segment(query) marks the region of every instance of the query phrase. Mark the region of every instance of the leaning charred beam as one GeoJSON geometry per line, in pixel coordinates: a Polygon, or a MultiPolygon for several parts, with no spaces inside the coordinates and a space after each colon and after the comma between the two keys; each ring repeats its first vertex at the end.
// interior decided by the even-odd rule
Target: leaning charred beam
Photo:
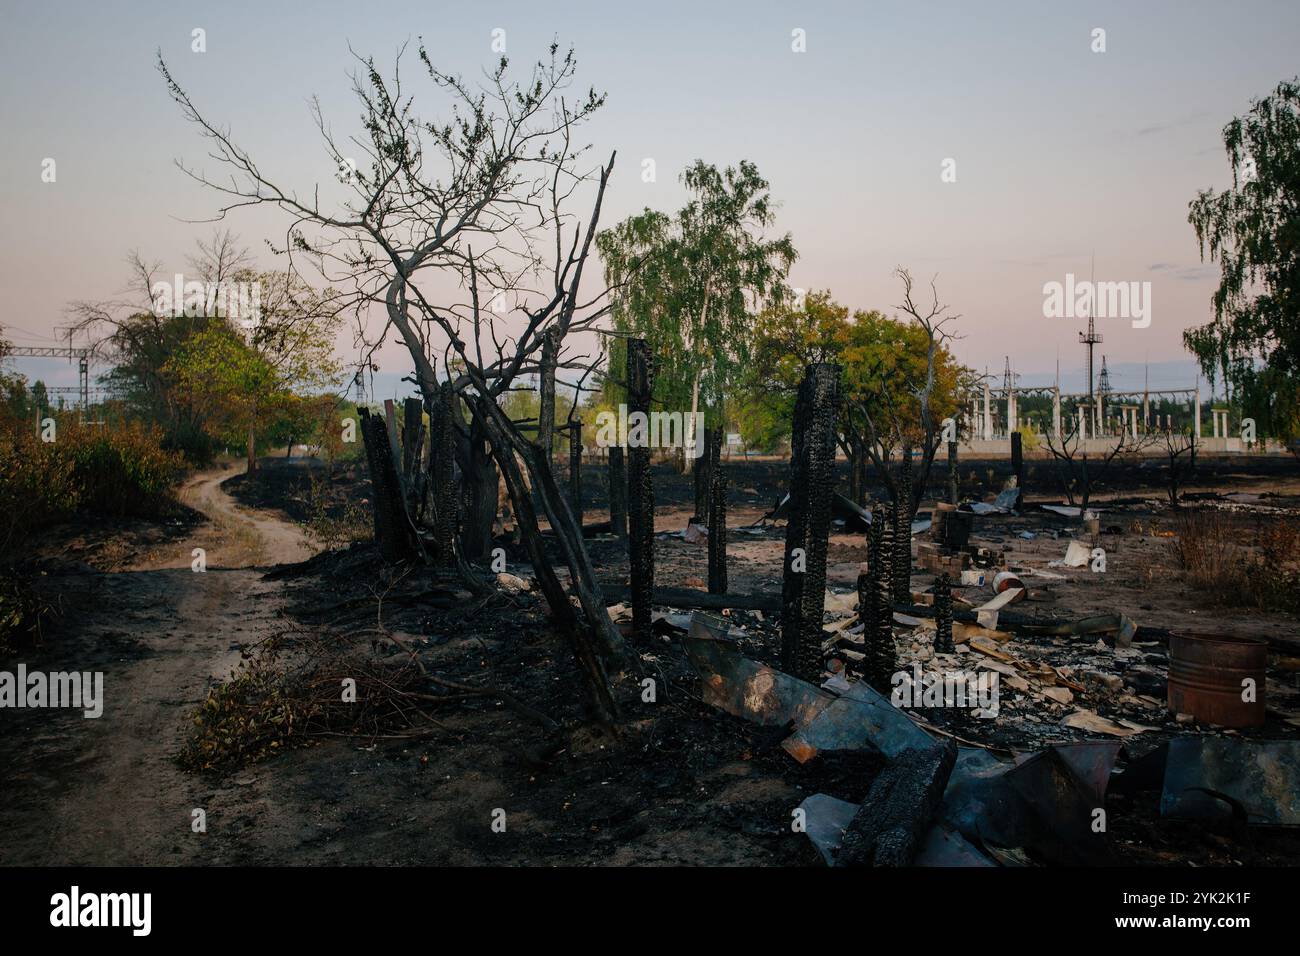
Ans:
{"type": "Polygon", "coordinates": [[[836,861],[838,866],[907,866],[912,863],[941,800],[957,756],[957,746],[951,739],[924,749],[909,748],[887,763],[873,783],[865,799],[844,833],[843,843],[836,861]]]}
{"type": "Polygon", "coordinates": [[[629,443],[629,472],[628,479],[630,536],[629,555],[634,631],[642,637],[650,633],[650,608],[654,583],[654,494],[650,470],[650,449],[647,435],[654,370],[648,343],[643,339],[629,339],[627,347],[627,381],[629,416],[639,412],[644,415],[641,441],[629,443]]]}
{"type": "Polygon", "coordinates": [[[566,638],[585,677],[593,710],[601,720],[615,720],[619,710],[610,690],[607,672],[598,645],[599,641],[585,621],[577,615],[545,552],[530,491],[511,445],[499,425],[479,406],[483,425],[515,510],[522,539],[557,628],[566,638]]]}
{"type": "Polygon", "coordinates": [[[715,461],[710,466],[710,488],[708,498],[709,509],[708,520],[708,589],[710,593],[721,594],[727,591],[728,583],[726,562],[727,558],[726,492],[727,480],[724,466],[715,461]]]}
{"type": "MultiPolygon", "coordinates": [[[[652,593],[651,603],[656,606],[686,609],[717,610],[731,609],[756,610],[773,613],[781,613],[782,603],[780,597],[771,593],[725,594],[714,594],[695,589],[656,587],[652,593]]],[[[632,587],[616,582],[602,584],[602,591],[607,605],[622,603],[630,599],[632,587]]]]}
{"type": "Polygon", "coordinates": [[[782,662],[784,671],[813,682],[820,677],[826,558],[834,490],[835,432],[839,400],[840,366],[828,363],[818,363],[808,367],[796,405],[795,428],[797,455],[792,456],[790,501],[784,574],[782,629],[782,662]]]}

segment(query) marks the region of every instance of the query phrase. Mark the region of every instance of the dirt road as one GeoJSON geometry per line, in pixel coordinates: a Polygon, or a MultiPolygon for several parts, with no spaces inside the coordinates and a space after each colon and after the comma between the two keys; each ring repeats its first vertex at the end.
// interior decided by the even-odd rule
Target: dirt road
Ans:
{"type": "Polygon", "coordinates": [[[298,529],[280,519],[236,506],[219,485],[237,470],[228,467],[199,473],[183,487],[182,499],[211,519],[187,540],[156,554],[146,566],[120,573],[70,573],[47,580],[63,611],[42,648],[23,659],[29,671],[102,671],[104,704],[100,718],[84,718],[80,710],[16,709],[0,711],[0,764],[5,798],[0,803],[0,865],[211,863],[220,844],[192,827],[195,808],[220,818],[242,786],[232,780],[219,787],[202,777],[182,772],[175,763],[188,714],[205,698],[210,680],[227,677],[239,662],[241,649],[277,632],[281,602],[278,585],[263,581],[254,566],[303,559],[313,553],[298,529]],[[193,548],[205,549],[208,567],[202,574],[191,570],[193,548]]]}
{"type": "MultiPolygon", "coordinates": [[[[180,488],[180,500],[208,517],[210,524],[193,541],[194,547],[205,547],[207,566],[227,568],[270,565],[300,562],[315,553],[300,528],[274,515],[249,509],[237,504],[220,486],[225,480],[245,472],[246,464],[240,461],[237,465],[211,469],[194,475],[180,488]]],[[[189,567],[191,550],[178,550],[177,563],[162,563],[156,567],[189,567]]]]}

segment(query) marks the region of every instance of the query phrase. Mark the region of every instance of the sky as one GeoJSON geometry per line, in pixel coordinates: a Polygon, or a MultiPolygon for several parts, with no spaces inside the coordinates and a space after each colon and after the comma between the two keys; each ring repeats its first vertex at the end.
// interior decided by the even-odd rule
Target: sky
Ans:
{"type": "MultiPolygon", "coordinates": [[[[1140,387],[1147,362],[1153,388],[1193,385],[1195,368],[1180,344],[1183,329],[1208,321],[1218,265],[1202,261],[1186,209],[1199,190],[1232,182],[1220,135],[1224,124],[1300,69],[1300,5],[1290,0],[1094,2],[878,2],[442,3],[55,2],[36,4],[3,0],[0,39],[0,209],[0,324],[19,346],[48,342],[74,300],[112,298],[124,290],[129,250],[181,271],[218,201],[175,168],[177,158],[204,166],[204,145],[169,98],[153,63],[158,50],[204,114],[225,125],[265,170],[305,191],[333,176],[308,110],[314,94],[336,134],[355,132],[359,110],[350,92],[351,49],[388,65],[402,43],[423,41],[440,68],[472,75],[494,63],[493,30],[504,30],[508,56],[520,67],[543,55],[552,38],[576,48],[579,84],[607,91],[608,103],[584,129],[595,156],[619,155],[602,216],[607,226],[647,206],[671,212],[683,203],[679,172],[697,157],[721,165],[753,160],[780,202],[776,231],[791,233],[799,255],[789,279],[799,289],[827,289],[849,307],[893,312],[901,297],[894,267],[904,265],[921,281],[935,276],[941,299],[960,315],[955,352],[964,364],[1000,375],[1007,355],[1025,384],[1051,384],[1058,360],[1066,388],[1082,387],[1084,356],[1078,319],[1044,317],[1044,284],[1082,278],[1150,284],[1151,324],[1136,329],[1128,318],[1098,319],[1105,354],[1119,386],[1140,387]],[[190,49],[195,28],[206,31],[206,52],[190,49]],[[641,181],[645,159],[655,160],[656,182],[641,181]],[[56,161],[56,181],[41,181],[46,158],[56,161]],[[1105,30],[1105,52],[1094,52],[1097,29],[1105,30]]],[[[269,209],[232,215],[226,224],[270,267],[264,241],[282,237],[287,220],[269,209]]],[[[75,368],[64,361],[32,361],[18,367],[53,384],[75,384],[75,368]]],[[[378,358],[389,381],[408,371],[410,361],[394,346],[378,358]]],[[[421,112],[436,116],[440,104],[427,87],[412,86],[421,112]]]]}

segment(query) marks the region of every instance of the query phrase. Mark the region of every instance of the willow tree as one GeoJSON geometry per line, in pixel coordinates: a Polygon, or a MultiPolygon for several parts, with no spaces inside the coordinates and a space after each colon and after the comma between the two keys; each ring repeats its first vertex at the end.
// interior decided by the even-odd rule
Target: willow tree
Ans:
{"type": "Polygon", "coordinates": [[[613,317],[617,329],[647,340],[657,360],[655,400],[673,408],[705,409],[706,419],[716,419],[723,400],[738,383],[749,358],[754,313],[786,297],[786,276],[797,255],[789,234],[770,238],[764,233],[774,225],[776,207],[768,183],[749,160],[722,170],[699,159],[680,176],[691,198],[675,215],[647,209],[600,233],[597,242],[608,284],[614,288],[613,317]]]}
{"type": "MultiPolygon", "coordinates": [[[[579,522],[557,484],[546,456],[501,407],[515,383],[538,373],[543,342],[554,338],[560,367],[587,368],[596,360],[567,345],[602,320],[607,312],[606,290],[585,294],[582,284],[614,158],[591,166],[573,136],[604,103],[604,96],[591,89],[572,95],[576,57],[552,44],[548,55],[519,77],[504,57],[477,83],[438,69],[422,45],[418,54],[423,95],[441,101],[441,118],[420,115],[400,62],[382,76],[371,59],[360,59],[352,87],[361,107],[361,131],[347,139],[336,137],[316,104],[313,116],[323,144],[323,167],[337,173],[338,186],[322,191],[316,182],[294,189],[271,178],[225,127],[206,118],[159,60],[171,96],[205,139],[221,176],[182,166],[195,179],[224,197],[218,216],[259,204],[279,209],[288,220],[287,254],[294,268],[315,268],[332,287],[347,291],[357,318],[357,344],[366,358],[387,337],[395,337],[409,352],[415,384],[431,417],[452,404],[472,421],[468,452],[491,454],[505,481],[528,555],[558,631],[568,639],[587,683],[596,717],[613,720],[619,712],[606,674],[625,670],[635,660],[607,613],[579,522]],[[553,531],[579,611],[575,609],[543,546],[534,495],[553,531]]],[[[470,583],[476,578],[458,549],[457,565],[470,583]]]]}
{"type": "Polygon", "coordinates": [[[1256,419],[1263,433],[1288,438],[1300,437],[1300,80],[1282,81],[1271,94],[1253,103],[1246,116],[1234,118],[1221,132],[1232,171],[1232,187],[1220,193],[1205,189],[1190,203],[1189,220],[1196,232],[1202,255],[1221,263],[1221,281],[1213,296],[1213,318],[1208,324],[1184,332],[1184,341],[1211,379],[1220,374],[1236,394],[1246,414],[1256,419]]]}

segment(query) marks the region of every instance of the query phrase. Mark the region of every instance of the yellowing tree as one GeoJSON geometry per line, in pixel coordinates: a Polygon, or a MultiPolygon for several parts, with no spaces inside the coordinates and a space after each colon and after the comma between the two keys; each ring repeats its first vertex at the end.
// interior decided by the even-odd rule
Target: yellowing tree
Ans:
{"type": "Polygon", "coordinates": [[[339,318],[329,292],[320,292],[285,274],[240,272],[233,281],[258,283],[261,312],[252,317],[214,322],[188,338],[168,363],[168,370],[175,378],[176,385],[191,402],[204,409],[210,428],[222,439],[246,442],[248,473],[255,472],[257,443],[282,427],[285,417],[294,414],[298,396],[336,385],[340,370],[333,349],[339,318]]]}

